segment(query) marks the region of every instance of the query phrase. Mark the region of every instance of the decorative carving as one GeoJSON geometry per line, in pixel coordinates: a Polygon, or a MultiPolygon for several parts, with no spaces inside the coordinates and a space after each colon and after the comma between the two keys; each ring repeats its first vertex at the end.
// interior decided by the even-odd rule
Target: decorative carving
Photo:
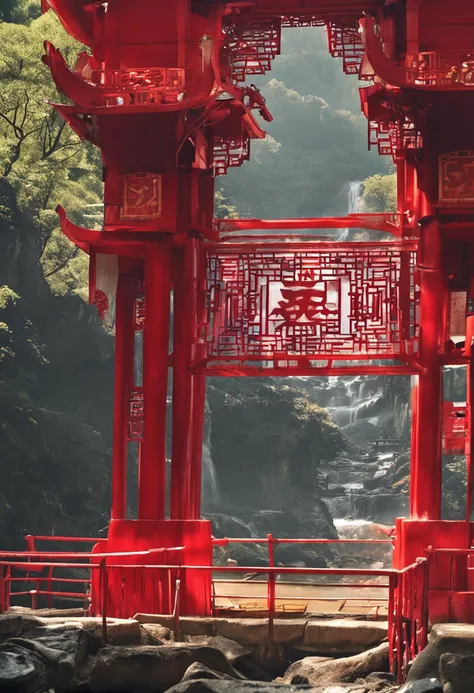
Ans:
{"type": "Polygon", "coordinates": [[[135,320],[134,327],[135,331],[143,331],[145,323],[145,295],[138,295],[135,300],[135,320]]]}
{"type": "Polygon", "coordinates": [[[443,402],[443,454],[464,454],[467,435],[466,403],[443,402]]]}
{"type": "Polygon", "coordinates": [[[143,439],[144,431],[144,394],[142,388],[135,388],[130,392],[129,401],[129,413],[128,436],[129,441],[135,441],[143,439]]]}
{"type": "Polygon", "coordinates": [[[161,217],[162,209],[162,180],[160,175],[147,173],[136,173],[130,175],[124,176],[123,191],[123,205],[121,209],[121,219],[140,220],[147,220],[161,217]]]}
{"type": "Polygon", "coordinates": [[[245,359],[253,360],[297,356],[315,358],[347,359],[364,356],[368,358],[402,358],[414,355],[418,349],[417,328],[415,321],[417,298],[414,282],[415,258],[415,244],[343,244],[315,243],[310,248],[250,250],[235,245],[218,247],[206,253],[208,310],[206,342],[208,360],[245,359]]]}
{"type": "Polygon", "coordinates": [[[458,151],[445,155],[440,155],[439,160],[439,201],[443,203],[465,203],[474,204],[474,151],[458,151]]]}

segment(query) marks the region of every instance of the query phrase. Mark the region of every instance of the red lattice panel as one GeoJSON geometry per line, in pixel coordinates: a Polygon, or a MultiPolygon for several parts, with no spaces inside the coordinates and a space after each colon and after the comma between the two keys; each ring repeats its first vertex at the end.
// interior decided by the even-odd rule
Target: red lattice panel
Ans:
{"type": "Polygon", "coordinates": [[[286,16],[282,18],[282,28],[296,28],[319,27],[326,26],[326,20],[322,20],[319,16],[310,15],[308,16],[286,16]]]}
{"type": "Polygon", "coordinates": [[[466,404],[461,404],[450,402],[444,402],[443,407],[443,453],[448,455],[457,454],[464,454],[465,450],[467,431],[466,404]]]}
{"type": "Polygon", "coordinates": [[[422,146],[421,137],[420,133],[415,128],[414,124],[408,121],[387,123],[381,122],[369,121],[369,149],[376,147],[379,155],[387,155],[391,156],[395,164],[399,158],[399,153],[409,149],[416,149],[422,146]]]}
{"type": "Polygon", "coordinates": [[[135,331],[143,331],[145,322],[145,295],[138,295],[135,300],[134,319],[134,327],[135,331]]]}
{"type": "Polygon", "coordinates": [[[144,432],[144,397],[143,388],[136,387],[130,392],[129,401],[129,412],[128,435],[128,440],[133,441],[142,440],[144,432]]]}
{"type": "Polygon", "coordinates": [[[250,140],[247,134],[243,133],[242,138],[237,138],[215,137],[213,147],[213,163],[215,175],[226,175],[228,168],[237,167],[241,166],[244,162],[250,160],[250,140]]]}
{"type": "Polygon", "coordinates": [[[418,331],[415,322],[417,293],[414,286],[415,246],[404,244],[347,244],[321,243],[296,249],[278,247],[255,250],[241,249],[238,245],[218,246],[206,252],[208,312],[206,330],[207,360],[252,360],[293,357],[344,359],[351,358],[394,358],[415,355],[418,343],[418,331]]]}
{"type": "Polygon", "coordinates": [[[327,22],[328,47],[331,55],[336,58],[342,58],[343,64],[343,69],[346,74],[359,74],[360,67],[365,51],[358,32],[356,29],[339,25],[332,22],[327,22]]]}
{"type": "Polygon", "coordinates": [[[281,46],[281,22],[277,20],[257,23],[249,23],[243,26],[231,24],[226,29],[226,37],[224,41],[224,50],[228,53],[232,78],[235,83],[244,83],[249,75],[262,75],[271,69],[271,63],[276,56],[280,54],[281,46]]]}

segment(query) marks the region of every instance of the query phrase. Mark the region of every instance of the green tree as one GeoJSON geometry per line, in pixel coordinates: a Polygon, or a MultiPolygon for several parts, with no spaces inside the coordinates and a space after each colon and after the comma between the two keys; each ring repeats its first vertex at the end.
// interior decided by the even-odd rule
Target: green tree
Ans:
{"type": "Polygon", "coordinates": [[[55,208],[60,201],[65,206],[70,217],[77,223],[87,225],[87,205],[100,203],[102,187],[99,177],[99,157],[92,147],[84,144],[80,140],[58,115],[47,101],[61,101],[62,97],[55,88],[48,69],[41,61],[44,39],[49,40],[60,48],[68,62],[73,63],[80,46],[66,33],[53,13],[48,13],[26,24],[0,23],[0,39],[2,46],[0,57],[0,78],[2,85],[0,96],[0,171],[16,191],[18,208],[23,215],[25,223],[33,225],[38,236],[38,260],[43,266],[44,274],[55,293],[66,293],[85,286],[87,259],[61,234],[55,208]]]}
{"type": "Polygon", "coordinates": [[[370,213],[385,212],[394,212],[397,210],[396,187],[396,174],[385,175],[377,174],[370,177],[364,181],[364,191],[362,200],[363,210],[370,213]]]}

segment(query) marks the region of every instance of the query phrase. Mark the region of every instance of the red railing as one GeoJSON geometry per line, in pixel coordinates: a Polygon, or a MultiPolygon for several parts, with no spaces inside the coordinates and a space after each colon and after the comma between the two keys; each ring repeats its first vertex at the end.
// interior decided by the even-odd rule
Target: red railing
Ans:
{"type": "MultiPolygon", "coordinates": [[[[274,620],[279,614],[279,602],[328,602],[361,600],[360,590],[377,590],[377,597],[366,597],[377,601],[376,618],[382,601],[387,607],[391,668],[401,682],[404,678],[408,665],[426,643],[428,627],[429,562],[434,551],[403,570],[362,568],[313,568],[275,564],[275,548],[280,544],[335,545],[392,545],[391,539],[277,539],[270,534],[265,538],[227,538],[213,539],[213,547],[235,544],[267,544],[269,565],[264,567],[230,565],[216,566],[198,566],[138,563],[133,565],[119,559],[139,558],[172,552],[180,553],[185,547],[158,548],[145,551],[105,553],[54,551],[0,552],[0,613],[9,609],[13,599],[29,596],[32,608],[37,608],[39,596],[46,596],[48,608],[52,607],[55,599],[61,597],[79,600],[86,614],[102,616],[103,637],[107,639],[109,584],[125,579],[131,569],[144,573],[150,571],[168,571],[170,595],[175,631],[180,632],[180,587],[182,571],[207,571],[214,575],[210,607],[214,616],[218,610],[216,603],[217,599],[263,600],[268,614],[268,637],[273,638],[274,620]],[[317,588],[312,594],[288,596],[281,595],[278,590],[286,586],[317,588]],[[250,573],[267,579],[252,582],[234,578],[250,573]],[[91,609],[91,583],[98,592],[95,599],[95,613],[91,609]],[[338,587],[349,593],[343,596],[323,593],[338,587]],[[291,576],[305,576],[309,581],[291,583],[291,576]],[[215,589],[228,584],[233,591],[229,594],[215,589]],[[70,585],[83,585],[82,592],[66,589],[70,585]],[[330,582],[319,582],[319,578],[330,576],[336,579],[330,582]],[[65,576],[54,574],[56,570],[68,571],[65,576]],[[252,585],[251,594],[246,596],[247,585],[252,585]],[[87,571],[86,574],[70,575],[75,571],[87,571]],[[12,586],[20,582],[20,588],[13,592],[12,586]],[[359,593],[352,597],[354,589],[359,593]]],[[[95,543],[102,541],[82,538],[30,536],[26,538],[29,550],[38,541],[95,543]]],[[[239,615],[245,615],[245,610],[240,610],[239,615]]]]}
{"type": "Polygon", "coordinates": [[[408,667],[418,653],[426,646],[429,626],[428,591],[429,587],[429,558],[419,558],[415,563],[399,571],[393,571],[390,580],[389,634],[391,671],[397,675],[398,682],[404,682],[408,667]]]}
{"type": "Polygon", "coordinates": [[[461,84],[468,87],[474,85],[474,54],[472,50],[461,51],[456,49],[449,51],[430,51],[407,55],[405,59],[405,65],[407,81],[414,85],[437,87],[455,84],[461,84]]]}

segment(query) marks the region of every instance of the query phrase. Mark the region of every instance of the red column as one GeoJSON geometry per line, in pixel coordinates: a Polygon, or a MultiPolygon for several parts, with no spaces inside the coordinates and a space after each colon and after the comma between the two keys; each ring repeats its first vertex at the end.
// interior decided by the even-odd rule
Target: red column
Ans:
{"type": "Polygon", "coordinates": [[[126,275],[119,275],[116,297],[115,340],[115,368],[114,401],[113,443],[112,460],[112,496],[111,519],[126,519],[127,501],[127,462],[128,418],[129,396],[133,380],[134,334],[134,282],[133,277],[126,275]]]}
{"type": "Polygon", "coordinates": [[[466,445],[465,450],[466,456],[467,478],[466,501],[466,537],[469,548],[471,538],[470,523],[472,507],[473,485],[473,446],[474,440],[473,436],[474,422],[474,408],[473,404],[474,384],[474,356],[471,352],[470,361],[467,367],[467,381],[466,414],[466,445]]]}
{"type": "Polygon", "coordinates": [[[194,250],[194,241],[189,239],[184,246],[175,250],[173,308],[173,371],[172,438],[171,497],[171,519],[191,519],[190,494],[192,455],[192,385],[191,364],[196,315],[196,298],[194,250]]]}
{"type": "Polygon", "coordinates": [[[440,520],[441,512],[442,470],[441,457],[442,393],[442,369],[440,357],[446,335],[447,289],[442,267],[442,239],[438,222],[433,217],[426,217],[420,223],[419,271],[420,275],[420,359],[423,370],[418,377],[418,385],[415,391],[416,403],[416,417],[413,423],[415,429],[413,434],[416,445],[412,451],[410,503],[412,517],[422,519],[440,520]]]}
{"type": "Polygon", "coordinates": [[[149,242],[145,263],[145,319],[143,343],[144,428],[144,438],[141,448],[139,475],[139,495],[138,519],[165,519],[166,478],[166,423],[169,343],[170,285],[170,254],[168,249],[163,243],[149,242]]]}
{"type": "MultiPolygon", "coordinates": [[[[192,437],[192,460],[190,485],[191,493],[191,512],[190,519],[199,519],[201,512],[202,468],[203,440],[204,430],[206,395],[206,377],[202,374],[194,374],[193,378],[192,437]]],[[[206,276],[206,267],[204,258],[198,246],[197,251],[197,287],[196,291],[198,331],[206,322],[206,304],[205,300],[206,276]]],[[[198,333],[195,346],[195,358],[197,362],[202,361],[206,355],[205,345],[200,339],[201,335],[198,333]]]]}

